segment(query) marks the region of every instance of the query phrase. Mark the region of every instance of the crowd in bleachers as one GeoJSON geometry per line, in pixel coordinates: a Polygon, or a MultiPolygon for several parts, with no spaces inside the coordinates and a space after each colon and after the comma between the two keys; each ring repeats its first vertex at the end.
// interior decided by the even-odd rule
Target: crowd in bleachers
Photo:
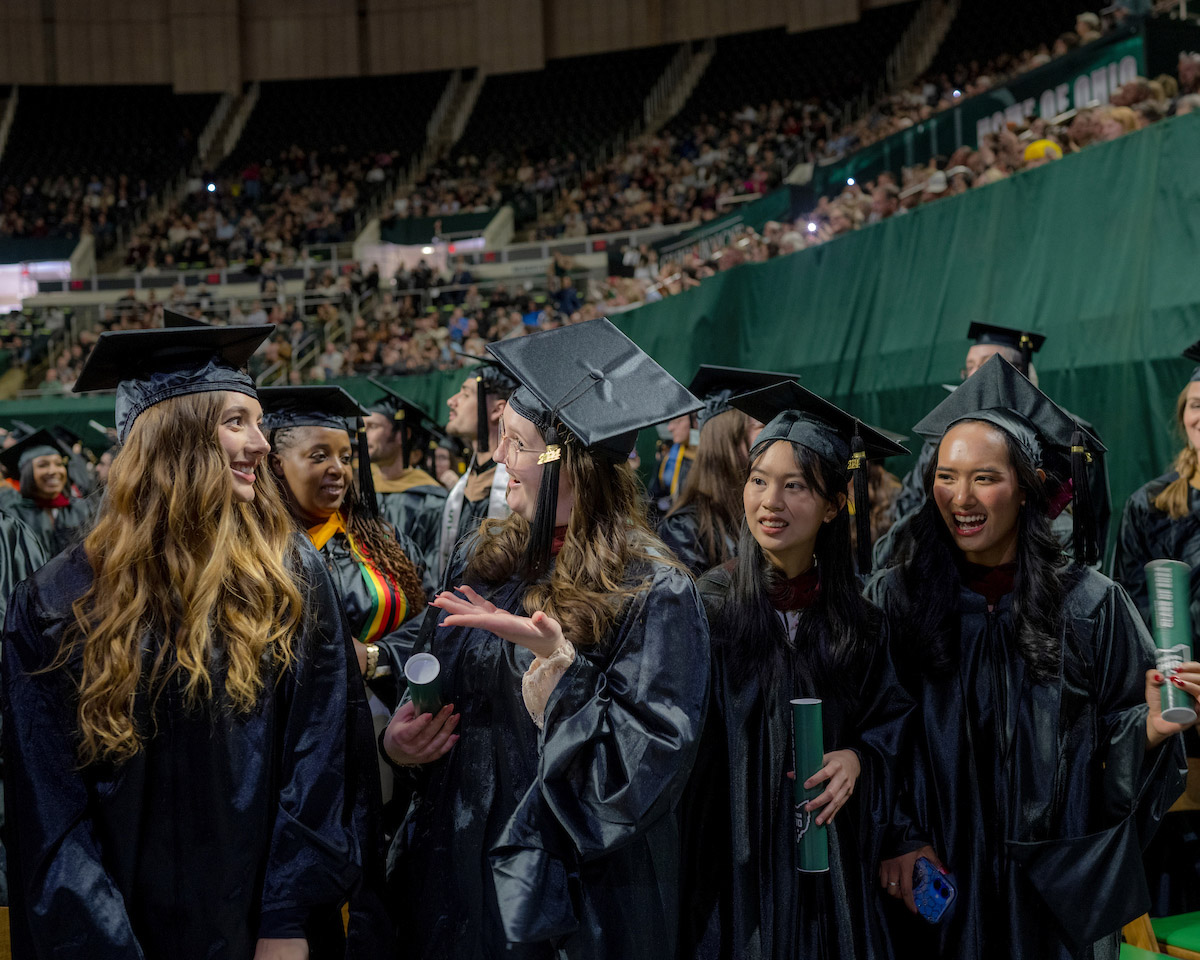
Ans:
{"type": "Polygon", "coordinates": [[[337,244],[355,238],[357,212],[367,196],[377,193],[400,160],[396,151],[356,156],[337,150],[328,155],[293,145],[277,158],[250,162],[233,174],[213,179],[192,177],[182,199],[162,215],[137,227],[127,245],[126,266],[140,273],[152,273],[183,268],[223,268],[234,261],[260,268],[268,260],[284,266],[298,262],[306,245],[337,244]]]}
{"type": "Polygon", "coordinates": [[[0,168],[0,238],[77,240],[84,232],[94,235],[98,254],[102,256],[115,245],[120,227],[145,215],[150,201],[196,157],[197,136],[214,109],[218,97],[208,94],[175,95],[169,87],[20,87],[18,107],[0,168]],[[53,117],[53,130],[47,130],[48,117],[53,117]]]}
{"type": "Polygon", "coordinates": [[[987,136],[977,149],[963,146],[948,156],[936,156],[927,163],[903,169],[899,176],[888,171],[867,182],[847,183],[837,195],[821,197],[816,206],[791,222],[768,222],[761,231],[748,228],[733,237],[725,248],[705,254],[689,253],[676,262],[660,264],[654,251],[647,247],[631,253],[637,268],[632,277],[612,277],[591,292],[612,308],[656,300],[690,289],[711,275],[746,262],[762,261],[818,245],[859,228],[907,213],[916,207],[992,184],[1022,171],[1042,166],[1098,143],[1111,141],[1170,116],[1200,110],[1200,55],[1188,53],[1180,57],[1177,77],[1136,78],[1114,91],[1108,104],[1080,109],[1056,124],[1045,118],[1032,117],[987,136]]]}

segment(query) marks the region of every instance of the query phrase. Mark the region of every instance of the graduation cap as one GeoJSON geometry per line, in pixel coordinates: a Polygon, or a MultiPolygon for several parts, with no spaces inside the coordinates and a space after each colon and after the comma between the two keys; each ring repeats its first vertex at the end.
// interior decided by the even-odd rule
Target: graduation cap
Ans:
{"type": "Polygon", "coordinates": [[[703,401],[703,406],[697,415],[698,427],[702,428],[706,422],[716,415],[734,409],[730,401],[733,396],[756,390],[773,384],[796,379],[796,375],[773,372],[706,364],[701,366],[688,386],[690,392],[703,401]]]}
{"type": "Polygon", "coordinates": [[[6,449],[0,451],[0,463],[10,478],[18,479],[21,471],[29,462],[43,456],[56,456],[65,457],[69,455],[69,449],[65,449],[57,438],[47,429],[38,429],[6,449]]]}
{"type": "MultiPolygon", "coordinates": [[[[1195,363],[1200,364],[1200,341],[1197,341],[1183,351],[1182,356],[1187,359],[1195,363]]],[[[1189,378],[1189,382],[1193,382],[1200,381],[1200,366],[1196,366],[1189,378]]],[[[15,425],[18,421],[13,421],[15,425]]]]}
{"type": "Polygon", "coordinates": [[[37,428],[22,420],[12,419],[12,427],[9,431],[9,436],[18,441],[37,432],[37,428]]]}
{"type": "Polygon", "coordinates": [[[340,386],[308,386],[264,387],[259,390],[258,397],[264,410],[264,428],[273,447],[277,431],[308,426],[345,431],[356,441],[358,462],[358,485],[364,508],[371,517],[379,516],[363,419],[368,412],[340,386]]]}
{"type": "Polygon", "coordinates": [[[408,430],[400,430],[402,463],[408,468],[410,460],[410,447],[409,430],[413,434],[411,442],[413,449],[424,449],[435,431],[444,436],[435,419],[421,407],[374,378],[368,377],[368,382],[382,392],[383,396],[368,406],[369,412],[382,414],[394,422],[393,430],[399,425],[407,426],[408,430]]]}
{"type": "Polygon", "coordinates": [[[475,379],[477,398],[477,450],[481,454],[489,449],[488,396],[508,398],[517,387],[517,383],[509,374],[505,367],[489,358],[463,353],[464,358],[476,361],[478,365],[471,372],[475,379]]]}
{"type": "Polygon", "coordinates": [[[547,466],[541,480],[526,559],[527,573],[539,577],[548,566],[556,511],[561,454],[559,426],[565,428],[591,455],[614,462],[624,462],[635,445],[638,430],[698,410],[700,402],[607,319],[603,318],[487,345],[489,350],[521,384],[509,399],[510,408],[540,429],[548,448],[538,459],[547,466]]]}
{"type": "Polygon", "coordinates": [[[196,326],[107,332],[101,333],[73,387],[74,393],[116,389],[115,415],[119,441],[124,443],[137,416],[153,405],[175,397],[204,392],[231,391],[257,397],[253,380],[240,369],[264,340],[276,329],[273,324],[230,327],[196,326]]]}
{"type": "Polygon", "coordinates": [[[853,480],[854,490],[859,572],[865,575],[871,568],[871,550],[868,503],[869,499],[867,461],[910,452],[893,437],[865,423],[791,379],[735,398],[732,405],[766,424],[755,443],[756,448],[768,442],[783,440],[806,447],[826,461],[836,465],[842,475],[853,480]]]}
{"type": "Polygon", "coordinates": [[[951,427],[963,421],[976,420],[986,422],[1002,430],[1015,441],[1034,467],[1055,467],[1069,458],[1072,493],[1075,504],[1073,515],[1073,545],[1075,560],[1087,564],[1096,562],[1097,546],[1095,524],[1087,474],[1088,464],[1106,449],[1099,439],[1078,420],[1043,393],[1001,355],[990,358],[914,427],[915,432],[934,442],[939,441],[951,427]]]}
{"type": "Polygon", "coordinates": [[[1024,373],[1028,372],[1033,354],[1040,350],[1046,339],[1045,335],[979,322],[972,322],[968,330],[968,338],[975,340],[978,345],[996,345],[1011,348],[1020,352],[1023,361],[1024,373]]]}

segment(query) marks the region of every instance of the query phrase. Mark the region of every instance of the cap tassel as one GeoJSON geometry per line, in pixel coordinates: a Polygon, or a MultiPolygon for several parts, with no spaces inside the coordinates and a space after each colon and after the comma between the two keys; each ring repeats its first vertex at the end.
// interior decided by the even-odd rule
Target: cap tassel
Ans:
{"type": "Polygon", "coordinates": [[[1021,354],[1023,365],[1022,373],[1027,377],[1029,376],[1032,361],[1033,347],[1033,339],[1027,334],[1022,334],[1019,340],[1019,349],[1021,354]]]}
{"type": "Polygon", "coordinates": [[[477,411],[477,457],[481,457],[485,454],[490,452],[490,436],[486,385],[482,376],[476,376],[477,411]]]}
{"type": "Polygon", "coordinates": [[[853,486],[854,508],[854,520],[856,528],[858,571],[864,577],[871,572],[872,564],[870,524],[870,508],[868,482],[868,471],[864,440],[857,434],[857,428],[851,442],[852,455],[849,464],[853,486]]]}
{"type": "Polygon", "coordinates": [[[374,485],[367,436],[361,417],[356,423],[358,467],[358,482],[360,499],[364,510],[370,518],[379,518],[377,497],[374,485]]]}
{"type": "MultiPolygon", "coordinates": [[[[562,458],[559,456],[545,461],[538,490],[535,513],[524,558],[525,574],[532,582],[540,579],[549,568],[556,520],[559,480],[562,458]]],[[[552,414],[551,423],[544,434],[548,449],[558,447],[559,439],[552,414]]]]}
{"type": "Polygon", "coordinates": [[[1077,429],[1072,433],[1071,446],[1071,461],[1073,497],[1073,513],[1072,544],[1075,560],[1082,564],[1090,566],[1098,562],[1098,546],[1096,532],[1096,518],[1088,475],[1088,466],[1092,461],[1092,457],[1085,447],[1082,430],[1077,429]]]}

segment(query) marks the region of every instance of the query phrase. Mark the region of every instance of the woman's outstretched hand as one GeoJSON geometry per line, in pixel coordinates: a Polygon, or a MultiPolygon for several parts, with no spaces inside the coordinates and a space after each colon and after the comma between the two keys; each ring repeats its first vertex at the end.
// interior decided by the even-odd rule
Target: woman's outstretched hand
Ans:
{"type": "Polygon", "coordinates": [[[461,626],[486,630],[508,641],[528,649],[536,656],[544,659],[548,658],[566,641],[560,623],[540,610],[529,617],[519,616],[498,608],[494,604],[479,596],[470,586],[462,585],[451,591],[443,591],[431,603],[450,615],[441,620],[441,626],[461,626]]]}

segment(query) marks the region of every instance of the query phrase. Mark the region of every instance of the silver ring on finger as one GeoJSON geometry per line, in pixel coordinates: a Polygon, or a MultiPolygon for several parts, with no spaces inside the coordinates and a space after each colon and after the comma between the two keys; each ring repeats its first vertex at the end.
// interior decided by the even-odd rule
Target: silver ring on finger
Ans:
{"type": "Polygon", "coordinates": [[[891,887],[898,887],[899,883],[896,881],[888,881],[888,886],[891,887]]]}

